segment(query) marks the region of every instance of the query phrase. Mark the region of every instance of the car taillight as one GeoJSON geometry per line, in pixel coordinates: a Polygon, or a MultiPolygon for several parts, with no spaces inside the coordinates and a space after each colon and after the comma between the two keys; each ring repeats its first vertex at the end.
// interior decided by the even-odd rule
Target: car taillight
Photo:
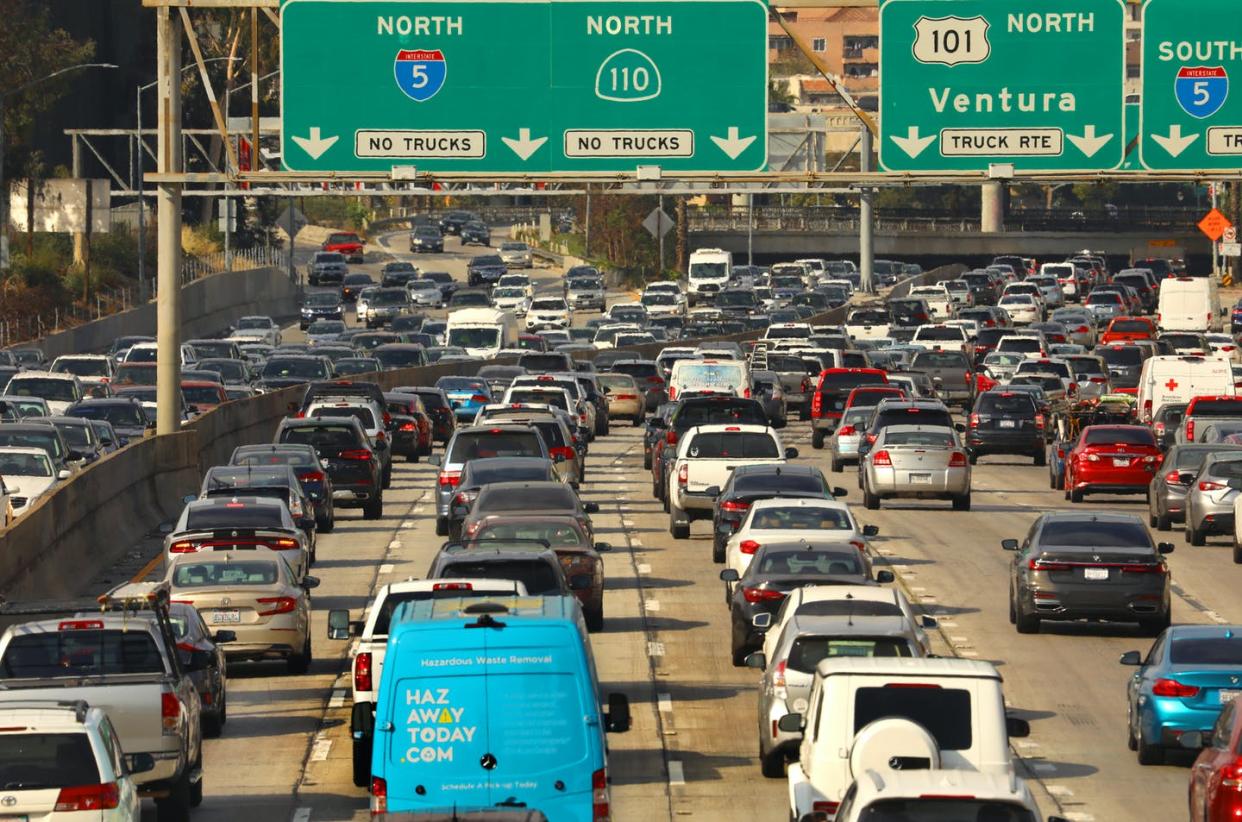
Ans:
{"type": "Polygon", "coordinates": [[[1028,569],[1034,571],[1067,571],[1072,569],[1068,563],[1052,562],[1040,559],[1032,559],[1028,561],[1028,569]]]}
{"type": "Polygon", "coordinates": [[[1242,789],[1242,763],[1235,762],[1225,766],[1220,770],[1220,786],[1226,788],[1237,791],[1242,789]]]}
{"type": "Polygon", "coordinates": [[[1198,484],[1199,491],[1213,491],[1225,489],[1227,486],[1221,483],[1210,481],[1200,481],[1198,484]]]}
{"type": "Polygon", "coordinates": [[[750,387],[744,387],[742,397],[748,399],[752,397],[752,392],[750,387]]]}
{"type": "Polygon", "coordinates": [[[1171,470],[1164,476],[1164,480],[1169,483],[1174,483],[1181,484],[1181,476],[1179,471],[1176,469],[1171,470]]]}
{"type": "Polygon", "coordinates": [[[949,467],[965,467],[967,464],[967,460],[965,454],[961,452],[954,452],[951,456],[949,463],[949,467]]]}
{"type": "Polygon", "coordinates": [[[820,801],[814,801],[812,807],[812,811],[831,815],[835,815],[840,803],[836,801],[830,801],[822,800],[820,801]]]}
{"type": "Polygon", "coordinates": [[[572,447],[562,446],[551,448],[549,452],[553,459],[560,457],[567,461],[575,460],[576,452],[572,447]]]}
{"type": "Polygon", "coordinates": [[[323,482],[325,479],[325,473],[317,471],[313,471],[298,475],[301,482],[323,482]]]}
{"type": "Polygon", "coordinates": [[[1088,379],[1092,383],[1099,384],[1103,384],[1107,382],[1107,378],[1102,376],[1093,376],[1088,379]]]}
{"type": "Polygon", "coordinates": [[[370,810],[371,814],[386,814],[388,809],[386,779],[379,777],[373,777],[371,781],[370,798],[370,810]]]}
{"type": "Polygon", "coordinates": [[[369,449],[344,450],[338,454],[339,458],[344,460],[359,461],[370,461],[372,457],[372,453],[369,449]]]}
{"type": "Polygon", "coordinates": [[[372,673],[372,655],[369,651],[357,654],[354,660],[353,673],[354,687],[355,691],[371,691],[373,686],[372,673]]]}
{"type": "Polygon", "coordinates": [[[1173,679],[1160,678],[1155,681],[1152,689],[1153,695],[1169,697],[1192,697],[1198,694],[1200,689],[1196,686],[1187,685],[1179,682],[1173,679]]]}
{"type": "Polygon", "coordinates": [[[162,734],[166,736],[177,734],[181,715],[181,706],[176,694],[165,690],[161,695],[161,712],[162,734]]]}
{"type": "Polygon", "coordinates": [[[846,425],[839,428],[836,433],[840,436],[847,436],[852,435],[856,433],[856,428],[850,425],[846,425]]]}
{"type": "Polygon", "coordinates": [[[610,822],[610,800],[606,769],[597,769],[592,776],[592,822],[610,822]]]}
{"type": "Polygon", "coordinates": [[[812,417],[818,418],[822,415],[823,407],[823,395],[817,392],[812,399],[811,409],[812,417]]]}
{"type": "Polygon", "coordinates": [[[438,483],[441,488],[446,487],[450,488],[455,487],[460,483],[461,478],[460,471],[442,471],[438,477],[438,483]]]}
{"type": "Polygon", "coordinates": [[[296,600],[291,597],[264,597],[256,599],[259,604],[272,606],[270,609],[257,611],[259,616],[267,616],[293,612],[296,607],[296,600]]]}
{"type": "Polygon", "coordinates": [[[684,463],[678,468],[678,485],[683,487],[688,485],[688,465],[684,463]]]}
{"type": "Polygon", "coordinates": [[[194,552],[196,549],[192,543],[188,541],[179,541],[173,543],[169,548],[170,553],[185,553],[194,552]]]}
{"type": "Polygon", "coordinates": [[[785,598],[786,594],[783,592],[775,590],[750,587],[743,589],[743,595],[747,602],[754,603],[777,600],[785,598]]]}
{"type": "Polygon", "coordinates": [[[486,404],[490,399],[485,395],[479,394],[475,394],[470,397],[470,402],[478,403],[482,403],[486,404]]]}
{"type": "Polygon", "coordinates": [[[1168,567],[1164,562],[1159,563],[1141,564],[1130,565],[1124,566],[1120,569],[1122,573],[1132,573],[1147,574],[1166,575],[1168,572],[1168,567]]]}
{"type": "Polygon", "coordinates": [[[268,546],[271,550],[291,550],[301,547],[296,539],[282,538],[269,543],[268,546]]]}
{"type": "Polygon", "coordinates": [[[402,423],[399,427],[399,431],[416,431],[416,424],[412,421],[408,421],[402,423]]]}
{"type": "Polygon", "coordinates": [[[754,555],[761,546],[761,544],[753,540],[743,540],[739,545],[739,549],[743,554],[754,555]]]}
{"type": "Polygon", "coordinates": [[[722,503],[721,506],[722,511],[733,512],[744,512],[748,510],[750,506],[749,502],[733,500],[729,500],[722,503]]]}
{"type": "Polygon", "coordinates": [[[969,427],[974,428],[978,426],[980,421],[980,414],[972,412],[969,417],[968,423],[969,427]]]}
{"type": "Polygon", "coordinates": [[[676,431],[669,430],[666,434],[665,438],[666,444],[671,445],[676,445],[678,441],[678,435],[676,431]]]}
{"type": "Polygon", "coordinates": [[[891,455],[886,450],[882,450],[875,453],[872,458],[873,465],[892,466],[891,455]]]}
{"type": "Polygon", "coordinates": [[[54,812],[88,812],[115,809],[119,806],[119,788],[116,782],[66,787],[61,788],[57,797],[54,812]]]}
{"type": "Polygon", "coordinates": [[[1037,429],[1041,430],[1045,428],[1045,419],[1043,414],[1035,414],[1035,422],[1037,429]]]}
{"type": "Polygon", "coordinates": [[[1193,442],[1194,438],[1195,422],[1193,418],[1186,420],[1186,440],[1193,442]]]}
{"type": "Polygon", "coordinates": [[[773,672],[772,681],[773,688],[785,690],[787,684],[786,679],[787,660],[782,659],[776,666],[773,672]]]}

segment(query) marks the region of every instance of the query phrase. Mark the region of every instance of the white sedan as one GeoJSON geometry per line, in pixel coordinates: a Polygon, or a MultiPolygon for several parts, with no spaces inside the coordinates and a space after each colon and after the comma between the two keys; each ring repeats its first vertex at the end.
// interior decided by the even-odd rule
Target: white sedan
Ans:
{"type": "Polygon", "coordinates": [[[442,289],[437,281],[418,279],[407,283],[406,288],[413,305],[435,307],[442,307],[444,302],[442,289]]]}
{"type": "MultiPolygon", "coordinates": [[[[774,498],[754,502],[742,523],[725,545],[725,566],[737,570],[739,577],[744,575],[756,551],[766,542],[789,542],[803,539],[816,542],[831,541],[852,544],[862,555],[864,563],[869,565],[868,538],[878,534],[877,526],[860,526],[845,502],[815,498],[782,499],[774,498]]],[[[730,583],[726,583],[726,605],[730,602],[732,591],[730,583]]]]}
{"type": "Polygon", "coordinates": [[[1010,316],[1014,325],[1025,325],[1043,320],[1042,305],[1030,294],[1011,294],[1003,297],[998,304],[1000,308],[1004,309],[1010,316]]]}

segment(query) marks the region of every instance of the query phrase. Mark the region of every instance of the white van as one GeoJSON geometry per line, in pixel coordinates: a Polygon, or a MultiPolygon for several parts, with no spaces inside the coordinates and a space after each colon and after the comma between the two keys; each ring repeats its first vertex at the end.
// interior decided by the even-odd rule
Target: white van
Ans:
{"type": "Polygon", "coordinates": [[[466,308],[448,313],[445,334],[445,345],[464,348],[469,356],[487,359],[494,357],[501,349],[517,347],[518,332],[516,319],[512,312],[493,308],[466,308]]]}
{"type": "Polygon", "coordinates": [[[1178,277],[1165,279],[1160,282],[1159,297],[1156,319],[1158,327],[1164,331],[1200,331],[1219,330],[1221,314],[1217,283],[1214,277],[1178,277]]]}
{"type": "Polygon", "coordinates": [[[732,276],[732,253],[719,249],[698,249],[690,253],[688,264],[688,302],[693,307],[699,300],[708,301],[714,300],[716,294],[727,286],[732,276]]]}
{"type": "Polygon", "coordinates": [[[868,771],[941,769],[971,771],[1009,776],[1014,770],[1008,738],[1026,736],[1030,728],[1026,721],[1006,718],[1000,674],[992,664],[978,660],[939,658],[834,658],[823,659],[817,667],[806,714],[787,713],[779,722],[780,730],[803,731],[798,762],[789,766],[788,783],[791,819],[804,820],[816,813],[834,817],[849,785],[868,771]]]}
{"type": "Polygon", "coordinates": [[[687,392],[708,392],[731,395],[747,398],[751,396],[751,380],[749,367],[744,360],[694,359],[696,360],[680,360],[674,363],[668,383],[668,401],[674,401],[687,392]]]}
{"type": "Polygon", "coordinates": [[[1150,423],[1165,404],[1172,403],[1188,404],[1195,396],[1234,396],[1236,392],[1230,361],[1226,358],[1191,355],[1162,355],[1149,358],[1143,364],[1137,389],[1137,403],[1141,422],[1150,423]]]}

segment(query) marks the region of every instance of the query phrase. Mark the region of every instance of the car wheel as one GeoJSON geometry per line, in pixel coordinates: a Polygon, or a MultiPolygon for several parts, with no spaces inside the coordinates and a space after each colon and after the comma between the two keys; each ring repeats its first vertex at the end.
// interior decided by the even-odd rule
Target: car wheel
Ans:
{"type": "Polygon", "coordinates": [[[1186,526],[1185,535],[1187,542],[1192,546],[1203,546],[1206,540],[1204,530],[1196,528],[1192,525],[1188,515],[1186,526]]]}
{"type": "Polygon", "coordinates": [[[1157,520],[1156,516],[1152,511],[1149,504],[1148,517],[1148,523],[1150,527],[1154,528],[1157,524],[1157,520]]]}
{"type": "Polygon", "coordinates": [[[1171,613],[1167,611],[1165,613],[1157,617],[1140,620],[1139,626],[1142,633],[1147,636],[1156,637],[1169,627],[1171,623],[1171,613]]]}
{"type": "Polygon", "coordinates": [[[878,510],[880,507],[880,498],[876,495],[870,492],[870,490],[864,487],[863,492],[863,501],[864,507],[870,510],[878,510]]]}
{"type": "Polygon", "coordinates": [[[1171,530],[1171,520],[1170,515],[1157,513],[1154,524],[1157,530],[1167,532],[1171,530]]]}
{"type": "Polygon", "coordinates": [[[1069,498],[1072,503],[1081,503],[1083,500],[1083,493],[1082,489],[1074,487],[1069,490],[1069,498]]]}
{"type": "Polygon", "coordinates": [[[602,604],[598,606],[593,606],[584,610],[584,617],[588,631],[593,633],[600,632],[604,629],[604,618],[602,604]]]}
{"type": "Polygon", "coordinates": [[[712,559],[714,563],[721,564],[725,562],[726,544],[716,537],[713,537],[712,559]]]}
{"type": "Polygon", "coordinates": [[[973,451],[968,451],[968,460],[970,465],[976,465],[978,460],[978,454],[973,451]]]}
{"type": "Polygon", "coordinates": [[[371,770],[372,739],[364,734],[361,739],[352,739],[352,770],[353,782],[356,787],[369,787],[372,775],[371,770]]]}
{"type": "Polygon", "coordinates": [[[760,758],[761,772],[764,777],[772,779],[782,779],[786,777],[785,768],[785,756],[777,750],[765,753],[761,752],[760,758]]]}
{"type": "Polygon", "coordinates": [[[155,801],[158,822],[189,822],[191,805],[191,788],[188,767],[178,780],[171,787],[166,797],[155,801]]]}
{"type": "Polygon", "coordinates": [[[640,411],[634,415],[633,422],[633,427],[641,427],[645,421],[645,417],[644,413],[640,411]]]}
{"type": "Polygon", "coordinates": [[[690,528],[689,523],[681,524],[677,523],[677,511],[670,506],[670,520],[669,531],[674,540],[684,540],[689,538],[690,532],[690,528]]]}
{"type": "Polygon", "coordinates": [[[1036,466],[1045,466],[1047,462],[1046,454],[1042,450],[1037,452],[1033,456],[1033,464],[1036,466]]]}
{"type": "Polygon", "coordinates": [[[952,500],[952,508],[956,511],[969,511],[971,508],[971,495],[968,491],[966,494],[954,497],[952,500]]]}
{"type": "Polygon", "coordinates": [[[436,536],[447,536],[449,527],[447,519],[443,518],[437,517],[436,521],[435,530],[436,536]]]}
{"type": "Polygon", "coordinates": [[[1041,619],[1034,615],[1028,615],[1025,611],[1015,592],[1015,626],[1018,633],[1023,634],[1035,634],[1039,632],[1041,619]]]}
{"type": "Polygon", "coordinates": [[[830,466],[832,473],[842,473],[842,464],[837,458],[832,458],[830,466]]]}
{"type": "Polygon", "coordinates": [[[644,457],[643,462],[643,466],[644,470],[650,470],[652,466],[652,456],[648,455],[644,457]]]}
{"type": "Polygon", "coordinates": [[[817,450],[824,448],[825,437],[825,433],[821,430],[814,430],[812,433],[812,447],[817,450]]]}
{"type": "Polygon", "coordinates": [[[746,646],[744,636],[740,636],[736,628],[732,632],[731,647],[731,651],[732,663],[734,667],[745,667],[745,659],[749,652],[746,646]]]}
{"type": "Polygon", "coordinates": [[[380,519],[383,513],[383,499],[381,494],[364,504],[363,510],[365,519],[373,520],[380,519]]]}
{"type": "Polygon", "coordinates": [[[382,477],[382,488],[387,489],[391,486],[392,478],[392,473],[391,462],[389,465],[385,467],[382,477]]]}
{"type": "Polygon", "coordinates": [[[1140,725],[1136,741],[1137,751],[1137,759],[1139,764],[1145,766],[1163,765],[1165,761],[1165,752],[1163,746],[1147,744],[1140,725]]]}
{"type": "Polygon", "coordinates": [[[312,661],[312,642],[309,628],[302,649],[299,653],[293,654],[287,659],[287,673],[294,675],[306,674],[309,669],[312,661]]]}
{"type": "Polygon", "coordinates": [[[1016,624],[1017,618],[1015,602],[1016,597],[1011,583],[1009,590],[1008,607],[1008,617],[1010,624],[1016,624]]]}
{"type": "Polygon", "coordinates": [[[192,770],[199,770],[199,780],[190,782],[189,803],[191,808],[196,808],[202,805],[204,790],[204,775],[202,769],[202,756],[200,747],[199,757],[192,770]]]}
{"type": "Polygon", "coordinates": [[[1233,542],[1232,556],[1234,564],[1242,564],[1242,544],[1239,544],[1236,535],[1233,542]]]}
{"type": "Polygon", "coordinates": [[[317,519],[316,523],[318,531],[322,533],[331,533],[334,529],[335,525],[334,518],[334,509],[329,514],[321,519],[317,519]]]}

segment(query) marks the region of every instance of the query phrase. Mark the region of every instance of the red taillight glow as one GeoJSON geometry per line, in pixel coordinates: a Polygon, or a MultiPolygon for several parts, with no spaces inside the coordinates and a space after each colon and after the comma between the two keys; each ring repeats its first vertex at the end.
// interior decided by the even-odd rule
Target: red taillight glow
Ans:
{"type": "Polygon", "coordinates": [[[1173,469],[1166,474],[1164,478],[1167,483],[1181,483],[1181,478],[1180,473],[1177,469],[1173,469]]]}
{"type": "Polygon", "coordinates": [[[1034,571],[1066,571],[1071,570],[1072,566],[1068,563],[1054,562],[1038,559],[1032,559],[1028,561],[1028,569],[1034,571]]]}
{"type": "Polygon", "coordinates": [[[743,554],[754,555],[761,546],[761,544],[753,540],[744,540],[739,545],[739,549],[743,554]]]}
{"type": "Polygon", "coordinates": [[[408,421],[402,423],[399,427],[399,431],[405,431],[407,432],[416,430],[416,424],[412,421],[408,421]]]}
{"type": "Polygon", "coordinates": [[[325,475],[323,472],[315,471],[299,474],[299,480],[303,482],[323,482],[325,479],[325,475]]]}
{"type": "Polygon", "coordinates": [[[666,444],[671,445],[676,445],[678,441],[678,435],[676,431],[669,430],[666,434],[665,438],[666,444]]]}
{"type": "Polygon", "coordinates": [[[371,691],[373,683],[372,676],[372,655],[369,651],[356,654],[354,661],[353,670],[354,687],[355,691],[371,691]]]}
{"type": "Polygon", "coordinates": [[[293,612],[296,607],[296,600],[291,597],[264,597],[256,599],[259,604],[272,606],[270,609],[257,611],[259,616],[267,616],[293,612]]]}
{"type": "Polygon", "coordinates": [[[169,548],[170,553],[184,553],[193,552],[196,550],[193,544],[188,541],[179,541],[173,543],[169,548]]]}
{"type": "Polygon", "coordinates": [[[818,418],[822,416],[823,406],[823,394],[817,393],[812,397],[811,412],[813,417],[818,418]]]}
{"type": "Polygon", "coordinates": [[[1225,489],[1227,486],[1221,483],[1210,481],[1200,481],[1198,484],[1199,491],[1216,491],[1225,489]]]}
{"type": "Polygon", "coordinates": [[[461,478],[460,471],[442,471],[438,477],[438,483],[440,487],[456,487],[460,482],[461,478]]]}
{"type": "Polygon", "coordinates": [[[949,467],[965,467],[967,463],[966,455],[961,452],[955,452],[950,456],[949,467]]]}
{"type": "Polygon", "coordinates": [[[114,782],[100,784],[66,787],[60,789],[54,809],[55,812],[89,812],[113,809],[119,806],[119,786],[114,782]]]}
{"type": "Polygon", "coordinates": [[[101,630],[104,623],[100,620],[71,620],[69,621],[61,621],[58,625],[58,630],[62,631],[67,630],[101,630]]]}
{"type": "Polygon", "coordinates": [[[161,718],[163,735],[175,735],[178,729],[181,713],[181,705],[176,695],[170,691],[163,691],[161,695],[161,718]]]}
{"type": "Polygon", "coordinates": [[[875,453],[872,458],[873,465],[886,466],[892,466],[891,456],[886,450],[882,450],[875,453]]]}
{"type": "Polygon", "coordinates": [[[592,773],[592,822],[610,822],[610,799],[606,769],[598,769],[592,773]]]}
{"type": "Polygon", "coordinates": [[[980,414],[972,412],[969,417],[969,422],[968,420],[969,427],[974,428],[978,426],[980,421],[980,414]]]}
{"type": "Polygon", "coordinates": [[[365,449],[359,449],[355,450],[347,450],[339,453],[339,458],[344,460],[361,461],[370,461],[372,457],[372,451],[365,449]]]}
{"type": "Polygon", "coordinates": [[[840,436],[845,436],[854,435],[856,431],[855,427],[850,425],[845,425],[838,429],[837,434],[840,436]]]}
{"type": "Polygon", "coordinates": [[[576,457],[576,453],[573,448],[564,446],[550,448],[549,452],[552,458],[555,459],[559,457],[564,459],[566,461],[573,461],[576,457]]]}
{"type": "Polygon", "coordinates": [[[688,465],[684,463],[679,467],[677,477],[678,485],[684,487],[688,485],[688,465]]]}
{"type": "Polygon", "coordinates": [[[751,588],[743,588],[743,595],[747,602],[752,603],[779,600],[785,598],[786,593],[780,591],[750,587],[751,588]]]}
{"type": "Polygon", "coordinates": [[[1195,422],[1193,418],[1186,420],[1186,440],[1192,442],[1194,441],[1195,422]]]}
{"type": "Polygon", "coordinates": [[[1172,679],[1160,678],[1155,681],[1152,688],[1152,695],[1168,697],[1182,697],[1180,698],[1192,697],[1198,694],[1200,689],[1197,687],[1184,684],[1172,679]]]}
{"type": "Polygon", "coordinates": [[[388,808],[386,780],[380,777],[373,777],[371,781],[370,798],[370,811],[372,815],[387,813],[388,808]]]}
{"type": "Polygon", "coordinates": [[[728,500],[720,504],[722,511],[733,512],[735,513],[748,511],[750,507],[750,502],[732,500],[728,500]]]}
{"type": "Polygon", "coordinates": [[[821,800],[813,802],[812,810],[816,812],[820,812],[828,814],[835,814],[840,804],[838,801],[831,801],[821,800]]]}
{"type": "Polygon", "coordinates": [[[437,583],[433,585],[433,592],[446,591],[472,591],[473,587],[472,583],[466,582],[450,582],[448,583],[437,583]]]}

